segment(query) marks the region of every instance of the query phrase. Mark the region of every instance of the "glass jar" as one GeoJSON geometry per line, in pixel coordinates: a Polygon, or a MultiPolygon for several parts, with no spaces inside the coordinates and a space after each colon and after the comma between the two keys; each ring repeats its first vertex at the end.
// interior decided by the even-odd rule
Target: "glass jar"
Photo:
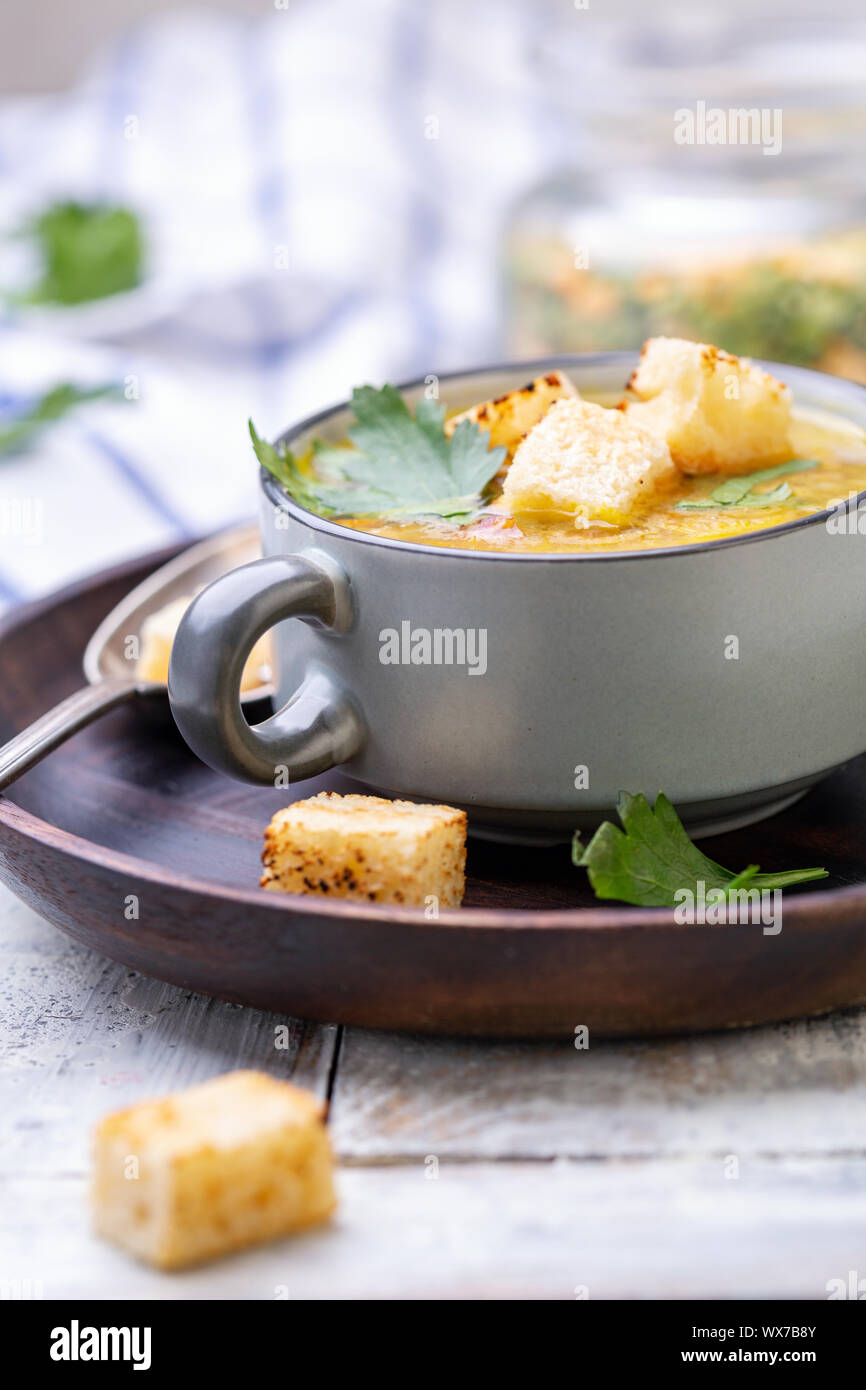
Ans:
{"type": "Polygon", "coordinates": [[[711,342],[732,352],[816,367],[866,382],[866,86],[866,25],[755,28],[714,23],[699,30],[654,24],[645,31],[608,29],[599,43],[583,43],[577,56],[555,35],[539,56],[547,87],[562,96],[562,109],[588,137],[580,166],[555,171],[521,198],[512,210],[503,240],[505,334],[514,355],[635,348],[651,335],[664,334],[711,342]]]}

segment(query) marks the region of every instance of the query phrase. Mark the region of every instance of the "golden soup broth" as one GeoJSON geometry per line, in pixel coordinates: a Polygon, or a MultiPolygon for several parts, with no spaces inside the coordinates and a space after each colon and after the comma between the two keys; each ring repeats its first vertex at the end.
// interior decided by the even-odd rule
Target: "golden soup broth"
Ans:
{"type": "MultiPolygon", "coordinates": [[[[490,551],[599,553],[618,552],[691,545],[766,529],[793,521],[866,489],[866,433],[845,422],[834,423],[832,415],[796,414],[791,433],[792,457],[820,460],[819,466],[789,476],[792,496],[778,505],[759,509],[733,506],[705,511],[677,511],[676,502],[709,495],[722,479],[721,474],[681,479],[677,486],[629,526],[615,527],[603,523],[578,530],[572,517],[561,514],[521,513],[513,518],[498,510],[495,495],[481,517],[467,525],[436,518],[421,518],[408,521],[372,517],[339,519],[339,524],[379,536],[428,545],[490,551]]],[[[769,490],[785,479],[782,474],[757,491],[769,490]]]]}

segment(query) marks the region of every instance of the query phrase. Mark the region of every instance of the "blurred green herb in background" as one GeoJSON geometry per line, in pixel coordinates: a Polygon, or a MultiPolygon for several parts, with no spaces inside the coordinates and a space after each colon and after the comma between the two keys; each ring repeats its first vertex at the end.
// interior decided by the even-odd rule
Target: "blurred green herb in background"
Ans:
{"type": "Polygon", "coordinates": [[[508,311],[520,333],[517,349],[560,351],[631,350],[650,336],[665,335],[724,345],[727,351],[791,364],[818,365],[831,372],[863,380],[866,367],[857,354],[866,352],[866,244],[829,241],[804,254],[803,264],[786,268],[784,257],[707,267],[682,273],[648,266],[637,272],[612,266],[606,271],[573,273],[573,248],[541,235],[514,239],[508,251],[508,311]]]}
{"type": "Polygon", "coordinates": [[[72,305],[103,298],[135,288],[142,280],[144,255],[141,223],[136,214],[124,206],[63,201],[52,204],[26,224],[21,235],[35,239],[42,269],[41,278],[32,289],[18,297],[22,302],[72,305]]]}
{"type": "Polygon", "coordinates": [[[0,456],[18,452],[28,447],[39,432],[80,404],[105,397],[123,398],[122,388],[112,383],[84,389],[71,383],[60,383],[32,402],[24,412],[9,420],[0,420],[0,456]]]}

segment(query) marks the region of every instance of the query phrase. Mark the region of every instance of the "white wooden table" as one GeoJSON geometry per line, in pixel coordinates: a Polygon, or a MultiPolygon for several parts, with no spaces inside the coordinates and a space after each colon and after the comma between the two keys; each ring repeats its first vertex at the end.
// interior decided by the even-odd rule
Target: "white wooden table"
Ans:
{"type": "Polygon", "coordinates": [[[1,1296],[234,1299],[463,1297],[576,1298],[826,1298],[828,1280],[866,1275],[866,1009],[821,1020],[671,1041],[598,1043],[585,1052],[562,1044],[489,1043],[425,1039],[298,1023],[184,992],[135,974],[67,940],[0,887],[3,1172],[0,1223],[1,1296]],[[340,1209],[330,1226],[179,1275],[153,1273],[90,1235],[86,1204],[89,1134],[102,1113],[237,1067],[259,1068],[331,1095],[330,1123],[339,1163],[340,1209]]]}

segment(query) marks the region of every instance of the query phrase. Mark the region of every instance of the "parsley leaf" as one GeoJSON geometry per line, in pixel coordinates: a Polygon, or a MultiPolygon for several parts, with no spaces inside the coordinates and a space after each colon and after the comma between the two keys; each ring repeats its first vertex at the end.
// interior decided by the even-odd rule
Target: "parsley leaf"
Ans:
{"type": "Polygon", "coordinates": [[[23,233],[35,238],[42,265],[42,278],[25,297],[27,302],[71,305],[102,298],[137,287],[143,276],[143,238],[139,219],[130,209],[117,205],[65,201],[52,204],[27,224],[23,233]]]}
{"type": "Polygon", "coordinates": [[[738,505],[744,506],[763,507],[775,505],[793,495],[792,490],[786,480],[776,487],[764,493],[755,493],[749,492],[739,500],[738,505]]]}
{"type": "Polygon", "coordinates": [[[818,467],[820,461],[815,459],[794,459],[785,463],[759,470],[750,474],[728,478],[716,487],[707,498],[686,499],[676,504],[676,510],[706,510],[735,505],[760,506],[772,506],[792,495],[790,487],[786,482],[767,493],[754,493],[753,489],[762,483],[785,474],[795,473],[818,467]]]}
{"type": "Polygon", "coordinates": [[[0,454],[8,454],[24,449],[40,431],[78,405],[96,399],[120,394],[120,388],[112,383],[88,389],[78,387],[70,383],[61,383],[36,399],[25,412],[10,420],[0,422],[0,454]]]}
{"type": "Polygon", "coordinates": [[[395,387],[386,385],[379,389],[364,385],[351,394],[355,420],[348,432],[353,447],[342,448],[316,442],[313,446],[311,473],[303,470],[289,450],[275,448],[261,440],[250,421],[250,431],[257,457],[297,502],[318,514],[465,517],[477,511],[482,490],[498,471],[507,453],[503,447],[489,448],[489,435],[468,419],[459,423],[449,439],[444,430],[445,408],[435,400],[420,399],[413,414],[395,387]]]}
{"type": "Polygon", "coordinates": [[[768,874],[759,873],[757,865],[751,865],[737,875],[706,857],[690,840],[670,801],[660,792],[653,808],[642,794],[619,793],[617,810],[624,829],[604,821],[585,848],[576,834],[571,857],[576,866],[585,867],[597,898],[613,899],[640,906],[676,907],[675,893],[685,888],[695,893],[698,881],[703,881],[706,890],[722,888],[726,893],[747,883],[750,888],[772,890],[827,877],[827,870],[816,868],[768,874]]]}
{"type": "Polygon", "coordinates": [[[323,463],[326,471],[312,475],[301,468],[291,451],[284,446],[274,446],[260,438],[251,419],[248,423],[255,454],[259,461],[298,503],[309,510],[326,517],[340,513],[375,514],[387,509],[389,498],[385,493],[377,494],[368,489],[353,487],[339,470],[342,463],[342,456],[351,451],[323,446],[314,445],[313,458],[323,463]]]}

